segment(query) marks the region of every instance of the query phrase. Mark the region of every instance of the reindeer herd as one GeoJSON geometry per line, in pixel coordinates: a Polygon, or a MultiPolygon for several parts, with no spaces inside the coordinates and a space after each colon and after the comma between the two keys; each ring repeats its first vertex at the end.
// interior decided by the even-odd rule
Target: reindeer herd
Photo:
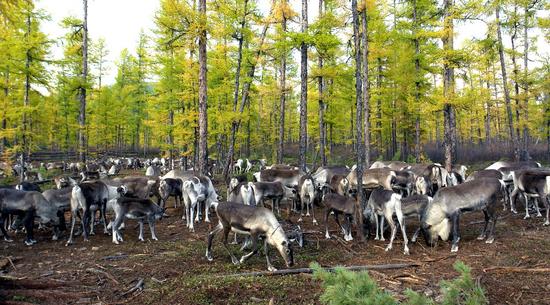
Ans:
{"type": "Polygon", "coordinates": [[[86,242],[95,232],[95,225],[102,225],[104,234],[111,234],[114,245],[124,241],[122,231],[127,220],[136,220],[139,224],[139,240],[143,241],[145,222],[149,226],[152,240],[156,240],[155,223],[166,216],[166,203],[170,196],[175,198],[175,207],[182,206],[182,217],[188,230],[194,233],[197,222],[210,222],[210,212],[215,211],[217,224],[207,235],[206,259],[213,260],[212,245],[214,237],[221,232],[223,246],[234,264],[242,263],[259,251],[260,240],[263,240],[268,270],[275,270],[269,258],[268,247],[276,248],[288,267],[294,264],[292,242],[296,240],[300,246],[303,240],[300,226],[289,229],[281,214],[281,207],[286,207],[287,219],[292,211],[297,214],[298,223],[309,221],[318,226],[315,210],[322,211],[326,239],[332,238],[329,229],[331,213],[345,241],[353,241],[353,225],[363,222],[363,227],[356,226],[355,235],[369,236],[374,225],[375,239],[385,241],[386,222],[390,229],[389,242],[385,250],[391,250],[398,230],[403,234],[404,254],[409,254],[409,243],[405,223],[414,218],[419,223],[410,241],[415,242],[421,233],[427,244],[432,246],[440,239],[444,241],[451,240],[451,252],[457,252],[460,239],[460,219],[465,212],[483,211],[484,223],[478,239],[491,244],[495,238],[495,225],[501,209],[517,213],[518,196],[523,198],[526,219],[534,212],[540,217],[545,209],[545,226],[550,225],[549,218],[550,169],[543,168],[536,161],[514,162],[498,161],[484,169],[468,174],[465,166],[456,165],[449,171],[439,164],[410,164],[398,161],[376,161],[364,172],[359,186],[355,167],[331,165],[305,172],[294,166],[279,164],[267,166],[265,160],[239,159],[232,167],[234,175],[228,182],[225,201],[218,195],[211,178],[218,169],[214,161],[206,176],[183,167],[173,169],[176,162],[158,158],[143,161],[136,158],[110,159],[84,164],[55,164],[39,165],[50,169],[57,168],[68,173],[54,178],[55,188],[41,192],[40,187],[30,180],[41,179],[25,166],[13,168],[14,174],[19,174],[27,180],[14,187],[1,187],[0,192],[0,226],[5,242],[13,241],[7,231],[25,231],[24,243],[30,246],[36,243],[33,232],[36,219],[41,227],[52,228],[52,240],[59,240],[63,231],[69,231],[66,246],[73,244],[75,235],[81,235],[86,242]],[[238,242],[237,235],[243,235],[241,251],[251,247],[250,252],[237,259],[228,245],[230,232],[234,233],[234,242],[238,242]],[[114,177],[122,168],[140,170],[145,169],[145,175],[114,177]],[[357,200],[360,191],[368,198],[364,206],[357,200]],[[70,214],[70,231],[66,225],[65,214],[70,214]]]}

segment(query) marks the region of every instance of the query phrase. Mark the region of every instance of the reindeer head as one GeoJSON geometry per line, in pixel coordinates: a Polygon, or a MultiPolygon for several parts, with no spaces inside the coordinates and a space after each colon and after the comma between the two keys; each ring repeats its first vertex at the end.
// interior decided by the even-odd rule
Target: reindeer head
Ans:
{"type": "Polygon", "coordinates": [[[240,193],[244,204],[247,205],[253,205],[255,206],[257,204],[255,200],[254,190],[250,183],[248,184],[243,184],[240,189],[240,193]]]}
{"type": "Polygon", "coordinates": [[[430,200],[429,203],[424,212],[421,219],[421,228],[425,239],[428,246],[433,246],[439,237],[444,241],[448,240],[450,233],[451,228],[451,224],[445,213],[437,203],[434,204],[434,201],[430,200]]]}
{"type": "Polygon", "coordinates": [[[290,267],[294,265],[293,251],[291,247],[290,243],[285,234],[280,224],[273,232],[268,232],[267,238],[269,244],[277,249],[284,260],[287,267],[290,267]]]}
{"type": "Polygon", "coordinates": [[[195,177],[191,178],[193,179],[188,180],[183,183],[183,191],[189,196],[191,200],[204,201],[206,198],[206,189],[204,185],[200,182],[199,178],[195,177]]]}

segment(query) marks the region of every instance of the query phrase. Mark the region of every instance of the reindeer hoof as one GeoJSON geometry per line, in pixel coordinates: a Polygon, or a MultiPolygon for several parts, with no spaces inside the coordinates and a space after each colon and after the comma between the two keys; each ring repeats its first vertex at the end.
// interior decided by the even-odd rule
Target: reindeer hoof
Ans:
{"type": "Polygon", "coordinates": [[[139,238],[138,237],[139,241],[144,242],[145,241],[144,238],[139,238]]]}
{"type": "Polygon", "coordinates": [[[158,241],[158,239],[155,235],[155,237],[152,237],[152,240],[158,241]]]}
{"type": "Polygon", "coordinates": [[[527,219],[530,218],[530,215],[525,215],[523,219],[527,219]]]}
{"type": "Polygon", "coordinates": [[[407,248],[405,248],[404,253],[404,255],[410,255],[409,249],[407,248]]]}
{"type": "Polygon", "coordinates": [[[325,234],[325,238],[327,239],[330,239],[331,238],[328,232],[325,234]]]}
{"type": "Polygon", "coordinates": [[[53,237],[52,235],[52,240],[55,241],[56,241],[60,238],[56,235],[54,235],[53,237]]]}
{"type": "Polygon", "coordinates": [[[298,222],[302,222],[303,221],[301,216],[298,220],[298,222]]]}
{"type": "Polygon", "coordinates": [[[213,261],[213,258],[210,253],[208,253],[207,252],[206,257],[208,261],[213,261]]]}
{"type": "Polygon", "coordinates": [[[538,212],[537,217],[542,217],[542,215],[543,214],[539,213],[538,212]]]}
{"type": "Polygon", "coordinates": [[[34,243],[33,242],[29,240],[25,240],[24,242],[26,246],[32,246],[34,243]]]}
{"type": "Polygon", "coordinates": [[[273,272],[278,270],[276,268],[272,266],[268,266],[268,271],[273,272]]]}
{"type": "Polygon", "coordinates": [[[306,213],[306,217],[309,217],[311,215],[308,213],[306,213]]]}
{"type": "Polygon", "coordinates": [[[544,222],[543,226],[549,226],[550,225],[550,221],[546,220],[548,221],[544,222]]]}
{"type": "Polygon", "coordinates": [[[485,235],[481,235],[477,237],[477,240],[483,240],[487,237],[485,235]]]}
{"type": "Polygon", "coordinates": [[[73,244],[73,241],[70,240],[66,242],[65,246],[69,246],[73,244]]]}
{"type": "Polygon", "coordinates": [[[485,243],[490,244],[492,244],[494,241],[494,237],[492,237],[488,238],[485,242],[485,243]]]}
{"type": "Polygon", "coordinates": [[[381,239],[377,236],[373,239],[375,240],[379,240],[381,239]]]}
{"type": "Polygon", "coordinates": [[[417,239],[414,237],[412,239],[411,237],[411,242],[414,243],[415,243],[417,239]]]}
{"type": "Polygon", "coordinates": [[[514,209],[511,210],[512,213],[517,214],[518,212],[514,209]]]}
{"type": "Polygon", "coordinates": [[[95,231],[94,233],[93,231],[89,233],[89,235],[94,236],[95,235],[95,231]]]}
{"type": "Polygon", "coordinates": [[[11,243],[12,241],[13,243],[13,239],[6,237],[4,237],[4,241],[7,242],[11,243]]]}
{"type": "Polygon", "coordinates": [[[318,225],[318,223],[314,218],[313,221],[313,225],[318,225]]]}
{"type": "Polygon", "coordinates": [[[387,252],[393,248],[391,246],[387,246],[385,249],[386,253],[387,252]]]}
{"type": "Polygon", "coordinates": [[[458,252],[458,245],[453,245],[451,249],[452,254],[453,253],[458,252]]]}
{"type": "Polygon", "coordinates": [[[235,265],[238,265],[239,264],[239,260],[238,260],[234,257],[230,258],[232,259],[232,263],[235,265]]]}

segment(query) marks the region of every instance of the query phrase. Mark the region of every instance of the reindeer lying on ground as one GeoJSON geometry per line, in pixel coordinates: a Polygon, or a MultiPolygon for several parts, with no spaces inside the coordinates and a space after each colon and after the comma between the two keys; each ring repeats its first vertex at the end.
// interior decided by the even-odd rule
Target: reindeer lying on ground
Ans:
{"type": "Polygon", "coordinates": [[[385,240],[383,236],[384,226],[384,219],[386,219],[391,229],[391,234],[390,241],[385,251],[392,249],[393,241],[395,237],[397,229],[393,219],[393,215],[396,214],[404,239],[404,254],[409,254],[408,241],[406,233],[403,213],[401,207],[401,195],[397,194],[390,190],[386,190],[378,188],[372,192],[368,201],[367,207],[363,212],[366,219],[369,220],[374,217],[376,229],[376,235],[375,240],[385,240]],[[380,230],[380,238],[378,233],[380,230]]]}
{"type": "Polygon", "coordinates": [[[223,245],[229,254],[234,265],[235,264],[243,263],[249,258],[258,252],[258,239],[261,235],[265,238],[264,245],[268,271],[272,271],[276,270],[270,262],[268,250],[268,245],[277,249],[285,261],[287,267],[291,267],[294,263],[293,258],[293,253],[288,240],[283,229],[278,221],[272,211],[262,207],[249,206],[232,202],[223,202],[215,205],[216,213],[220,222],[208,235],[208,244],[206,252],[206,256],[209,261],[213,260],[211,250],[212,246],[212,242],[216,234],[223,230],[223,245]],[[240,260],[235,257],[228,247],[228,235],[230,231],[242,234],[250,235],[252,242],[252,252],[242,256],[240,260]]]}
{"type": "Polygon", "coordinates": [[[499,200],[504,200],[505,196],[505,186],[503,182],[494,178],[482,178],[477,180],[468,182],[455,186],[444,188],[438,191],[433,200],[426,208],[423,213],[421,223],[426,243],[432,247],[439,237],[446,242],[449,237],[452,230],[452,243],[451,252],[457,252],[460,238],[459,227],[459,222],[461,214],[468,211],[483,211],[485,218],[484,228],[478,238],[480,240],[486,239],[486,243],[492,243],[494,240],[494,230],[497,218],[496,209],[499,200]]]}
{"type": "Polygon", "coordinates": [[[337,194],[333,193],[329,193],[324,196],[322,201],[325,208],[325,235],[326,239],[330,239],[330,235],[328,229],[328,219],[331,212],[334,212],[334,216],[335,220],[338,225],[342,230],[344,235],[344,239],[347,241],[353,240],[351,232],[351,226],[352,220],[355,215],[356,211],[357,200],[353,198],[344,196],[337,194]],[[343,214],[347,221],[348,227],[346,228],[340,224],[339,217],[340,212],[343,214]]]}
{"type": "Polygon", "coordinates": [[[143,231],[144,221],[148,222],[151,234],[153,240],[158,240],[158,239],[155,233],[155,221],[161,219],[164,213],[164,209],[154,203],[149,199],[144,199],[122,196],[115,201],[112,206],[115,213],[115,219],[111,226],[112,230],[112,239],[113,243],[118,244],[123,241],[122,236],[120,233],[119,228],[122,222],[126,219],[133,219],[138,220],[140,228],[139,229],[139,240],[144,242],[143,231]]]}

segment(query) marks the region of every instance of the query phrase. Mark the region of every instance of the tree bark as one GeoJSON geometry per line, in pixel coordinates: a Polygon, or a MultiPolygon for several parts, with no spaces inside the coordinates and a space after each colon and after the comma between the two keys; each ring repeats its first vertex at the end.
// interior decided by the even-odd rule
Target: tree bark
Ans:
{"type": "MultiPolygon", "coordinates": [[[[308,77],[308,47],[306,42],[302,40],[301,47],[301,85],[300,108],[300,124],[299,147],[299,166],[305,173],[306,169],[307,137],[307,97],[308,83],[307,85],[308,77]]],[[[307,0],[302,0],[302,12],[301,29],[303,36],[307,35],[308,25],[307,4],[307,0]]]]}
{"type": "MultiPolygon", "coordinates": [[[[286,94],[286,58],[287,54],[285,49],[282,54],[280,70],[280,95],[279,130],[279,134],[277,156],[277,163],[283,163],[284,143],[285,114],[286,94]]],[[[286,35],[287,22],[287,18],[283,12],[281,25],[282,27],[283,36],[286,35]]],[[[287,5],[286,0],[282,0],[282,5],[287,5]]],[[[282,11],[285,12],[285,10],[282,11]]]]}
{"type": "Polygon", "coordinates": [[[523,128],[523,146],[524,160],[530,159],[529,158],[528,148],[530,139],[529,138],[529,131],[528,127],[529,117],[529,88],[528,69],[529,39],[528,33],[529,25],[529,4],[526,4],[524,8],[524,31],[523,36],[524,44],[524,52],[523,56],[524,66],[524,97],[525,95],[524,102],[523,117],[525,124],[523,128]]]}
{"type": "MultiPolygon", "coordinates": [[[[23,129],[22,138],[22,145],[21,164],[23,168],[27,159],[29,155],[29,141],[27,135],[28,124],[27,117],[27,112],[30,105],[30,66],[32,58],[30,48],[27,48],[25,55],[25,76],[24,99],[24,106],[22,120],[23,129]]],[[[32,7],[30,1],[26,4],[29,6],[26,18],[26,30],[25,37],[30,45],[31,25],[31,11],[32,7]]],[[[21,170],[20,181],[22,182],[24,178],[24,170],[21,170]]]]}
{"type": "MultiPolygon", "coordinates": [[[[445,168],[450,172],[456,157],[456,124],[455,111],[453,105],[451,104],[454,97],[455,82],[454,73],[454,68],[451,64],[449,58],[446,58],[444,65],[444,73],[443,77],[444,87],[444,96],[445,102],[444,109],[444,128],[445,150],[445,168]]],[[[454,4],[453,0],[444,0],[444,35],[442,39],[444,51],[448,54],[453,51],[453,40],[454,30],[452,12],[454,4]]]]}
{"type": "Polygon", "coordinates": [[[508,123],[508,129],[514,157],[515,160],[519,160],[519,150],[516,136],[514,130],[513,117],[512,113],[510,95],[508,87],[508,83],[506,69],[502,36],[501,32],[500,13],[500,5],[497,5],[495,11],[497,30],[497,38],[498,40],[497,44],[502,74],[503,86],[508,123]]]}
{"type": "Polygon", "coordinates": [[[207,69],[206,30],[206,0],[199,0],[199,6],[198,8],[201,21],[200,23],[201,27],[199,35],[199,107],[199,145],[198,168],[200,173],[205,174],[207,173],[208,150],[207,141],[208,134],[207,101],[207,69]]]}
{"type": "MultiPolygon", "coordinates": [[[[318,64],[319,72],[318,83],[319,101],[318,99],[319,107],[319,149],[321,162],[321,166],[327,166],[326,149],[326,128],[324,120],[325,109],[324,96],[324,79],[322,74],[323,64],[323,54],[320,52],[318,52],[318,64]]],[[[319,0],[319,9],[318,7],[319,14],[319,18],[323,18],[323,0],[319,0]]]]}
{"type": "Polygon", "coordinates": [[[87,25],[88,13],[88,0],[83,0],[84,17],[83,21],[82,32],[83,37],[82,46],[82,67],[81,84],[79,90],[79,99],[80,105],[78,121],[79,125],[78,139],[78,143],[79,159],[82,163],[86,161],[86,139],[85,135],[86,115],[86,92],[88,68],[88,29],[87,25]]]}
{"type": "Polygon", "coordinates": [[[377,111],[376,116],[377,120],[376,122],[377,142],[380,155],[384,147],[382,140],[382,106],[381,104],[382,100],[381,96],[382,80],[383,75],[382,74],[383,69],[382,62],[382,58],[378,56],[377,61],[377,68],[378,72],[377,75],[377,80],[376,85],[378,94],[377,97],[377,111]]]}
{"type": "MultiPolygon", "coordinates": [[[[7,115],[8,101],[10,85],[10,75],[9,66],[6,70],[5,74],[5,78],[4,97],[3,103],[2,116],[1,127],[3,131],[5,131],[7,127],[7,115]]],[[[0,143],[0,153],[3,153],[8,144],[7,138],[4,134],[2,137],[2,141],[0,143]]]]}
{"type": "Polygon", "coordinates": [[[362,23],[362,70],[362,92],[363,112],[364,143],[364,152],[365,168],[370,168],[370,152],[371,154],[370,145],[370,89],[368,57],[369,53],[368,34],[368,20],[366,3],[361,13],[362,23]]]}
{"type": "Polygon", "coordinates": [[[356,166],[357,182],[357,198],[356,215],[354,215],[358,224],[359,229],[357,231],[361,241],[365,241],[365,237],[362,232],[363,226],[363,207],[365,204],[365,199],[363,195],[362,178],[363,174],[364,152],[362,138],[362,112],[363,108],[362,97],[361,62],[361,48],[359,25],[359,17],[357,5],[357,0],[352,0],[352,15],[353,23],[354,45],[355,69],[355,80],[356,102],[356,145],[357,149],[356,156],[357,168],[356,166]]]}
{"type": "Polygon", "coordinates": [[[412,4],[413,8],[413,40],[414,48],[415,56],[414,54],[415,76],[415,104],[416,108],[415,125],[415,159],[416,163],[420,163],[420,138],[421,134],[420,123],[420,87],[421,83],[420,66],[420,44],[418,36],[418,31],[419,25],[417,13],[417,1],[413,0],[412,4]]]}

